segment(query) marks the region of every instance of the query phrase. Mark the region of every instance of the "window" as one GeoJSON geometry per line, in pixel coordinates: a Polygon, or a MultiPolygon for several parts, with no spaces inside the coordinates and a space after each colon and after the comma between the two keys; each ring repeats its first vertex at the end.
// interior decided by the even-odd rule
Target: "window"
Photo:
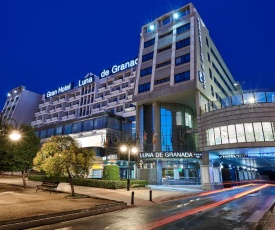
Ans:
{"type": "Polygon", "coordinates": [[[63,130],[63,126],[59,126],[57,127],[56,127],[55,131],[55,135],[62,135],[63,130]]]}
{"type": "Polygon", "coordinates": [[[145,92],[150,90],[150,82],[143,84],[138,86],[138,93],[140,93],[145,92]]]}
{"type": "Polygon", "coordinates": [[[214,130],[215,137],[215,141],[216,145],[222,144],[221,143],[221,139],[220,128],[219,127],[215,127],[214,130]]]}
{"type": "Polygon", "coordinates": [[[166,18],[162,20],[162,25],[166,25],[166,24],[170,23],[171,20],[170,17],[166,17],[166,18]]]}
{"type": "Polygon", "coordinates": [[[81,132],[82,126],[82,122],[76,122],[78,123],[73,123],[72,126],[72,133],[76,133],[81,132]]]}
{"type": "Polygon", "coordinates": [[[235,125],[228,125],[228,131],[229,139],[229,143],[235,143],[237,142],[236,135],[235,125]]]}
{"type": "Polygon", "coordinates": [[[142,56],[142,62],[143,62],[153,59],[154,53],[155,52],[151,52],[142,56]]]}
{"type": "Polygon", "coordinates": [[[264,138],[262,126],[260,122],[255,122],[257,123],[253,123],[254,132],[256,141],[264,141],[264,138]]]}
{"type": "Polygon", "coordinates": [[[177,34],[180,34],[189,30],[190,30],[190,23],[188,23],[182,26],[177,28],[177,34]]]}
{"type": "Polygon", "coordinates": [[[141,70],[140,73],[140,77],[142,77],[148,75],[152,73],[152,66],[141,70]]]}
{"type": "Polygon", "coordinates": [[[99,129],[106,128],[107,122],[107,118],[105,117],[102,117],[94,119],[94,129],[99,129]]]}
{"type": "Polygon", "coordinates": [[[176,49],[181,49],[182,48],[190,45],[190,37],[189,37],[187,38],[186,38],[177,42],[176,43],[176,49]]]}
{"type": "Polygon", "coordinates": [[[144,48],[151,46],[151,45],[155,44],[155,38],[149,40],[145,42],[144,43],[144,48]]]}
{"type": "Polygon", "coordinates": [[[209,46],[209,42],[207,37],[206,36],[206,42],[208,48],[209,46]]]}
{"type": "Polygon", "coordinates": [[[271,92],[273,93],[267,92],[266,91],[267,102],[275,102],[275,93],[271,92]]]}
{"type": "Polygon", "coordinates": [[[211,86],[211,93],[213,97],[215,96],[214,89],[212,85],[211,86]]]}
{"type": "Polygon", "coordinates": [[[93,120],[86,120],[88,121],[84,121],[83,124],[83,131],[88,131],[93,130],[93,120]]]}
{"type": "Polygon", "coordinates": [[[238,142],[246,142],[245,137],[244,128],[243,124],[236,124],[236,130],[238,142]]]}
{"type": "Polygon", "coordinates": [[[254,93],[255,98],[255,102],[258,103],[262,102],[266,102],[266,97],[264,92],[260,92],[258,93],[254,93]]]}
{"type": "Polygon", "coordinates": [[[161,63],[157,64],[156,67],[156,68],[160,68],[167,65],[171,64],[171,60],[161,63]]]}
{"type": "Polygon", "coordinates": [[[72,132],[72,125],[70,124],[68,124],[64,126],[64,135],[69,134],[73,133],[72,132]]]}
{"type": "Polygon", "coordinates": [[[255,141],[253,129],[252,123],[245,123],[244,125],[245,129],[246,141],[249,142],[253,142],[255,141]]]}
{"type": "Polygon", "coordinates": [[[262,122],[263,129],[264,131],[264,135],[265,141],[274,141],[273,129],[273,124],[272,126],[271,122],[262,122]]]}
{"type": "Polygon", "coordinates": [[[243,104],[242,95],[234,95],[236,96],[232,96],[232,105],[234,106],[235,105],[239,105],[243,104]]]}
{"type": "Polygon", "coordinates": [[[227,126],[223,126],[220,128],[221,132],[221,136],[222,144],[225,144],[229,143],[228,136],[227,126]]]}
{"type": "Polygon", "coordinates": [[[176,58],[175,59],[175,64],[176,66],[186,63],[190,62],[190,53],[176,58]]]}
{"type": "Polygon", "coordinates": [[[175,75],[174,77],[175,83],[177,83],[185,81],[190,80],[190,71],[185,71],[187,72],[183,72],[175,75]]]}
{"type": "Polygon", "coordinates": [[[213,78],[212,71],[209,67],[209,75],[212,80],[213,78]]]}
{"type": "Polygon", "coordinates": [[[160,79],[155,81],[155,85],[165,83],[165,82],[169,82],[170,81],[170,77],[165,77],[167,78],[160,79]]]}

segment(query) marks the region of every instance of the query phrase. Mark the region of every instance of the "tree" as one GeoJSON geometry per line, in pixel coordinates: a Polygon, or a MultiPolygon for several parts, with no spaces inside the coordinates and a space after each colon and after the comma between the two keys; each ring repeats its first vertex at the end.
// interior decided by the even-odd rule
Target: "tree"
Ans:
{"type": "Polygon", "coordinates": [[[21,139],[14,141],[10,140],[7,135],[1,136],[0,141],[0,169],[4,171],[21,171],[22,175],[23,184],[24,188],[27,188],[25,177],[27,170],[32,168],[33,164],[33,160],[35,156],[39,149],[40,140],[35,134],[34,130],[31,126],[25,125],[20,125],[19,131],[21,135],[21,139]]]}
{"type": "Polygon", "coordinates": [[[78,143],[70,136],[53,136],[44,143],[34,159],[34,165],[39,169],[45,172],[50,176],[56,176],[67,175],[71,188],[72,196],[75,196],[73,181],[72,179],[74,175],[79,176],[83,176],[88,173],[91,166],[93,162],[94,152],[86,148],[81,148],[78,143]]]}
{"type": "Polygon", "coordinates": [[[118,165],[105,165],[103,171],[103,175],[102,179],[105,180],[120,180],[120,176],[119,169],[118,165]]]}

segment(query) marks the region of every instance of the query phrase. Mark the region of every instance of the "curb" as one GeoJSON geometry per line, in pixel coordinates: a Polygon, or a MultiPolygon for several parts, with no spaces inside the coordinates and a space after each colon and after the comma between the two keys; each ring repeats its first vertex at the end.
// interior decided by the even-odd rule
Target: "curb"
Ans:
{"type": "Polygon", "coordinates": [[[0,230],[8,230],[25,229],[30,228],[59,223],[65,221],[86,217],[102,214],[127,208],[127,203],[123,202],[114,202],[107,204],[97,205],[93,208],[77,210],[52,214],[31,217],[19,219],[5,221],[1,221],[0,224],[0,230]]]}

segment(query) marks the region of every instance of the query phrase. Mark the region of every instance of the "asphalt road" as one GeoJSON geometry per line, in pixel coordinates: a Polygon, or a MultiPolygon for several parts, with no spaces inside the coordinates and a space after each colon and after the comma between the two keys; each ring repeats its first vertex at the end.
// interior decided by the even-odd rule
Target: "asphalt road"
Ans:
{"type": "Polygon", "coordinates": [[[267,207],[274,202],[275,196],[275,186],[263,187],[259,190],[261,185],[256,186],[249,186],[219,191],[212,191],[199,196],[167,202],[161,203],[155,205],[128,209],[105,214],[57,224],[49,226],[45,226],[32,229],[39,230],[43,229],[76,230],[92,229],[101,230],[118,230],[157,229],[174,230],[178,229],[195,230],[201,229],[230,230],[235,229],[250,230],[254,228],[259,220],[259,215],[261,211],[265,212],[267,207]]]}

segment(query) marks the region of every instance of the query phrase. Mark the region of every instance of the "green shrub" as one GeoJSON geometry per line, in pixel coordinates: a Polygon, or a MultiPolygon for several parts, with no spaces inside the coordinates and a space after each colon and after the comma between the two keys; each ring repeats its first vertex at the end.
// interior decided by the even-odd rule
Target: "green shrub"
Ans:
{"type": "MultiPolygon", "coordinates": [[[[124,180],[108,180],[88,179],[80,179],[74,178],[73,180],[73,184],[76,185],[80,186],[93,187],[103,188],[110,189],[117,189],[126,188],[127,186],[127,180],[123,179],[124,180]]],[[[34,181],[39,181],[48,180],[62,182],[67,182],[68,178],[66,177],[48,177],[44,175],[29,175],[28,179],[34,181]]],[[[131,187],[134,188],[141,187],[145,187],[148,183],[147,181],[143,180],[131,180],[131,187]]]]}
{"type": "Polygon", "coordinates": [[[111,180],[118,181],[120,180],[119,167],[118,165],[105,165],[103,171],[103,175],[102,180],[111,180]]]}

